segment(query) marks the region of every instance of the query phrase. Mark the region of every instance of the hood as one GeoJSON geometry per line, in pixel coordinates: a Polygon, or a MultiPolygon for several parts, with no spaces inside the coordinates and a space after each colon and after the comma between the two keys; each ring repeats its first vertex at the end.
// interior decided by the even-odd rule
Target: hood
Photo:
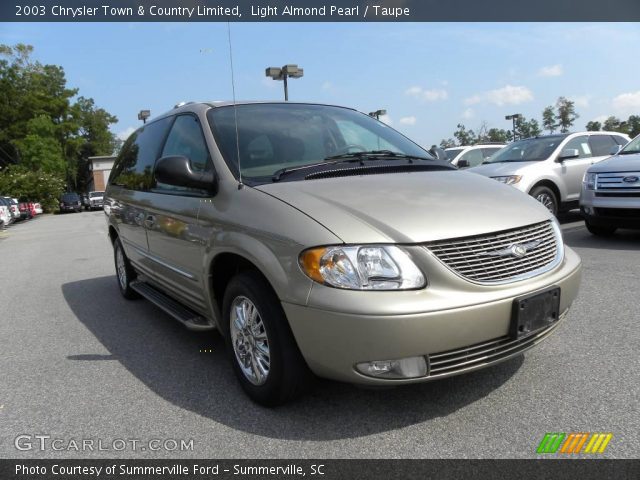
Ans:
{"type": "Polygon", "coordinates": [[[600,162],[589,168],[589,172],[597,173],[602,172],[640,172],[640,154],[628,154],[626,155],[616,155],[600,162]]]}
{"type": "Polygon", "coordinates": [[[479,165],[468,169],[468,171],[489,177],[514,175],[519,174],[526,170],[534,169],[541,164],[542,161],[528,161],[524,162],[499,162],[479,165]]]}
{"type": "Polygon", "coordinates": [[[346,243],[414,243],[473,235],[514,228],[546,220],[552,218],[546,208],[529,196],[511,187],[481,176],[461,171],[436,171],[371,175],[266,184],[256,188],[295,207],[323,225],[346,243]]]}

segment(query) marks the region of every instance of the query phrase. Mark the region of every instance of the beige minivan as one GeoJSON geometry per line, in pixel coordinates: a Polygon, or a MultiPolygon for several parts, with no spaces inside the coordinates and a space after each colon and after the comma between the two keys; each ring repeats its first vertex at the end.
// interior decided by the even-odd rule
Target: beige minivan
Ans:
{"type": "Polygon", "coordinates": [[[347,382],[375,385],[393,385],[427,381],[476,370],[516,356],[548,337],[564,319],[579,289],[580,258],[563,244],[562,233],[553,215],[533,198],[495,180],[458,170],[445,161],[432,158],[425,150],[385,124],[352,109],[318,104],[256,103],[191,103],[176,108],[142,126],[125,142],[112,171],[106,193],[109,236],[113,245],[118,285],[125,298],[144,297],[193,330],[217,329],[225,338],[231,362],[244,391],[254,400],[267,406],[283,403],[304,389],[310,374],[347,382]]]}

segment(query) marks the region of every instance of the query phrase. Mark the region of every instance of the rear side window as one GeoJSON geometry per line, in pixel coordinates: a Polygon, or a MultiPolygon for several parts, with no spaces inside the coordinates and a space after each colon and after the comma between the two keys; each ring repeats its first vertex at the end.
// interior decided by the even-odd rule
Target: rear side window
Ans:
{"type": "MultiPolygon", "coordinates": [[[[209,151],[198,118],[192,115],[180,115],[176,119],[168,135],[162,152],[161,157],[172,156],[177,155],[187,157],[190,161],[192,170],[196,172],[203,172],[212,170],[212,163],[210,158],[209,151]]],[[[157,183],[156,188],[159,190],[182,192],[205,193],[197,189],[189,188],[157,183]]]]}
{"type": "Polygon", "coordinates": [[[612,135],[613,139],[615,140],[618,145],[625,146],[629,141],[624,137],[617,135],[612,135]]]}
{"type": "Polygon", "coordinates": [[[167,117],[144,126],[131,135],[124,144],[115,164],[110,177],[110,183],[133,190],[146,191],[153,187],[155,183],[153,176],[153,166],[158,157],[168,129],[174,117],[167,117]]]}
{"type": "Polygon", "coordinates": [[[464,153],[458,160],[459,163],[461,159],[469,162],[469,166],[472,167],[480,165],[485,158],[483,154],[481,149],[473,149],[464,153]]]}
{"type": "Polygon", "coordinates": [[[613,148],[617,145],[610,135],[592,135],[589,139],[590,146],[594,156],[606,156],[610,155],[613,148]]]}
{"type": "Polygon", "coordinates": [[[495,153],[501,149],[503,147],[490,147],[486,148],[482,148],[481,151],[482,149],[484,159],[486,159],[490,157],[495,153]]]}

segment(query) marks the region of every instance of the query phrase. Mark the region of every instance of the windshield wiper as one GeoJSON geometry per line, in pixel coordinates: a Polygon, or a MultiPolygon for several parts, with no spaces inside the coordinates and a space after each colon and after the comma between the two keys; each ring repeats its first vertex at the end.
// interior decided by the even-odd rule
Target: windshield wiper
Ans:
{"type": "Polygon", "coordinates": [[[387,150],[375,150],[371,151],[367,151],[348,153],[326,157],[323,162],[314,163],[291,168],[283,168],[276,171],[272,176],[272,181],[277,182],[285,175],[302,170],[328,165],[351,162],[360,162],[384,159],[401,159],[408,160],[410,164],[414,160],[422,160],[433,161],[433,158],[410,155],[400,153],[387,150]]]}
{"type": "Polygon", "coordinates": [[[412,160],[427,160],[431,161],[435,159],[432,158],[406,154],[389,150],[372,150],[370,151],[364,151],[340,154],[327,157],[323,160],[327,161],[344,159],[347,160],[355,161],[367,159],[392,158],[396,158],[412,160]]]}

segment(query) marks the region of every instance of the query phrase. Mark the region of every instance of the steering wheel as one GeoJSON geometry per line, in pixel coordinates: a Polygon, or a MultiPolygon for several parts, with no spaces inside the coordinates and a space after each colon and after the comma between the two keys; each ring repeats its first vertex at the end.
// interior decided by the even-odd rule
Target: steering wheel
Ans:
{"type": "Polygon", "coordinates": [[[351,149],[357,149],[360,151],[364,152],[369,150],[369,149],[361,145],[357,144],[347,144],[335,151],[334,154],[337,155],[349,153],[350,148],[351,149]]]}

